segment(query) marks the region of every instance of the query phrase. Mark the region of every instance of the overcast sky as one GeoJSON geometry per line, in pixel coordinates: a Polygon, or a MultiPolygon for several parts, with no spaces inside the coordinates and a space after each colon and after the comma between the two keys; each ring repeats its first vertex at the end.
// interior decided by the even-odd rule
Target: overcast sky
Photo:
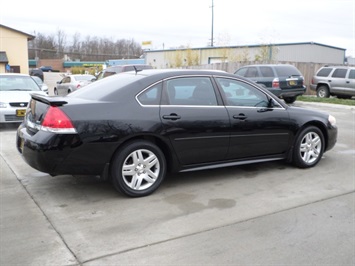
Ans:
{"type": "MultiPolygon", "coordinates": [[[[212,25],[212,0],[112,0],[100,1],[62,0],[58,1],[44,0],[31,1],[27,0],[1,0],[0,19],[0,24],[34,35],[40,33],[47,35],[54,35],[61,29],[67,36],[67,43],[71,40],[73,35],[78,32],[83,39],[88,35],[109,38],[113,40],[124,39],[132,39],[139,43],[146,41],[152,41],[151,49],[158,49],[178,47],[182,45],[192,47],[204,47],[210,44],[212,25]]],[[[214,0],[214,46],[239,45],[247,45],[271,43],[316,42],[323,44],[347,49],[346,55],[355,57],[355,0],[243,0],[214,0]]]]}

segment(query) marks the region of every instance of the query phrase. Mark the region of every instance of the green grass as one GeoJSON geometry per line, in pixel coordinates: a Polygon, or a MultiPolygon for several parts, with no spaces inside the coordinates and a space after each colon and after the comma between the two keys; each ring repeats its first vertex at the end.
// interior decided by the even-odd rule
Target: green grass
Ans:
{"type": "Polygon", "coordinates": [[[341,99],[333,97],[329,98],[320,98],[312,96],[301,96],[297,97],[297,99],[298,101],[311,102],[327,103],[334,104],[339,104],[344,105],[355,106],[355,99],[341,99]]]}

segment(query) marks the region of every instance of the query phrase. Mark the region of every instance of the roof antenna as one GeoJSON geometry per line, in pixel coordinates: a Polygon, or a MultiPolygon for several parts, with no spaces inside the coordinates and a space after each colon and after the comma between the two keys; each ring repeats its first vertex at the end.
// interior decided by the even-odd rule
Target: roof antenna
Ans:
{"type": "Polygon", "coordinates": [[[137,73],[143,70],[144,69],[137,69],[137,67],[135,66],[133,66],[134,69],[137,76],[137,73]]]}

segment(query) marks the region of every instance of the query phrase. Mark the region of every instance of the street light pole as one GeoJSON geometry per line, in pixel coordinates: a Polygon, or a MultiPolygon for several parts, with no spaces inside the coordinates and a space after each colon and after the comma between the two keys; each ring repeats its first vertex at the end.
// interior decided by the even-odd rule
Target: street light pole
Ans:
{"type": "Polygon", "coordinates": [[[215,46],[214,45],[213,43],[214,43],[213,37],[214,25],[214,0],[212,0],[212,7],[211,5],[212,11],[212,20],[211,35],[211,47],[215,46]]]}

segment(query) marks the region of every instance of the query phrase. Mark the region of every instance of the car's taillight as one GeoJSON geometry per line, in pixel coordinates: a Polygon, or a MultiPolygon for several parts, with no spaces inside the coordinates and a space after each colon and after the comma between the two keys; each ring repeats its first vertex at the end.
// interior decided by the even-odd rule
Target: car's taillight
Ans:
{"type": "Polygon", "coordinates": [[[274,78],[273,82],[272,83],[272,87],[274,88],[278,88],[279,86],[279,79],[278,78],[274,78]]]}
{"type": "Polygon", "coordinates": [[[74,127],[70,119],[60,108],[56,107],[50,106],[42,122],[41,126],[41,130],[57,133],[67,134],[76,133],[76,129],[74,127]]]}
{"type": "Polygon", "coordinates": [[[77,84],[76,88],[79,89],[81,86],[81,84],[77,84]]]}

